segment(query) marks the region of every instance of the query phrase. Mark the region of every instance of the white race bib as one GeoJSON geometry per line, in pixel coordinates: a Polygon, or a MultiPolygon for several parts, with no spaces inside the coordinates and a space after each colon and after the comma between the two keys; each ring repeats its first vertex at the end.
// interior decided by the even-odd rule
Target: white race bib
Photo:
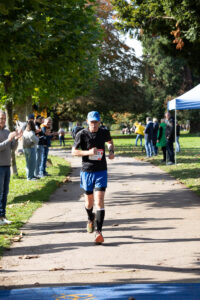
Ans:
{"type": "Polygon", "coordinates": [[[91,160],[101,160],[103,155],[104,151],[103,149],[97,149],[97,154],[95,155],[90,155],[89,158],[91,160]]]}

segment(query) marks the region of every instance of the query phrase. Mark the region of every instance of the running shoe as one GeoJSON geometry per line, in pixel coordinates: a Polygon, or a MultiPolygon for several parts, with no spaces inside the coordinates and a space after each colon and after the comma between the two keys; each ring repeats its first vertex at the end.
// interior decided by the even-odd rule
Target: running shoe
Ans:
{"type": "Polygon", "coordinates": [[[93,213],[93,220],[91,221],[92,220],[88,220],[87,225],[87,232],[89,233],[93,233],[95,229],[95,213],[93,213]]]}
{"type": "Polygon", "coordinates": [[[8,220],[4,217],[2,218],[1,216],[0,221],[0,225],[9,225],[13,222],[8,220]]]}
{"type": "Polygon", "coordinates": [[[97,244],[101,244],[105,241],[104,240],[102,233],[97,231],[96,234],[95,239],[95,243],[97,244]]]}

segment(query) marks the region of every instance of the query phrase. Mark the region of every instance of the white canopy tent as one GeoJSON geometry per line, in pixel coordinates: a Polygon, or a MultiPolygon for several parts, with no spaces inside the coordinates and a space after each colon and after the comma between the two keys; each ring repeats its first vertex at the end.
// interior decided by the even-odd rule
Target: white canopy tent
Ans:
{"type": "MultiPolygon", "coordinates": [[[[176,110],[181,110],[196,109],[200,109],[200,84],[198,84],[198,85],[182,95],[177,97],[174,99],[168,102],[168,110],[175,110],[175,142],[176,140],[176,124],[177,120],[176,115],[176,110]]],[[[176,151],[175,153],[175,165],[176,163],[176,151]]]]}

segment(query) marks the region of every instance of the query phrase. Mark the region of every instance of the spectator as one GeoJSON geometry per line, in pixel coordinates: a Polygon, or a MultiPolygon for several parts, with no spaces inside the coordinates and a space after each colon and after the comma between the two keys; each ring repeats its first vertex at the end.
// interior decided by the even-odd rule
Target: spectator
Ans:
{"type": "Polygon", "coordinates": [[[159,126],[158,133],[157,143],[157,147],[161,147],[163,154],[163,158],[162,162],[166,162],[166,138],[165,134],[166,130],[166,124],[164,119],[161,119],[161,122],[159,126]]]}
{"type": "Polygon", "coordinates": [[[170,113],[168,112],[165,114],[167,122],[166,131],[166,138],[167,142],[166,147],[169,159],[168,163],[166,164],[171,165],[173,165],[175,163],[174,156],[174,151],[173,144],[175,140],[175,136],[174,131],[175,131],[174,124],[174,120],[170,113]]]}
{"type": "Polygon", "coordinates": [[[40,177],[39,173],[39,169],[41,162],[43,150],[44,144],[44,133],[42,132],[41,125],[43,121],[43,117],[39,115],[36,117],[35,124],[36,134],[39,139],[38,145],[36,145],[36,163],[34,175],[37,179],[38,178],[40,177]]]}
{"type": "Polygon", "coordinates": [[[76,124],[77,125],[73,127],[72,130],[72,138],[75,139],[76,135],[80,130],[84,129],[80,124],[78,121],[76,124]]]}
{"type": "Polygon", "coordinates": [[[151,118],[149,117],[147,117],[146,120],[147,126],[146,124],[144,139],[145,137],[145,145],[146,153],[147,157],[151,157],[153,153],[153,123],[151,118]]]}
{"type": "Polygon", "coordinates": [[[180,152],[180,145],[179,141],[180,135],[180,126],[177,121],[176,130],[176,152],[180,152]]]}
{"type": "Polygon", "coordinates": [[[155,156],[158,154],[158,149],[157,144],[156,146],[157,140],[158,130],[159,126],[157,118],[153,118],[153,152],[155,156]]]}
{"type": "Polygon", "coordinates": [[[7,197],[9,189],[10,176],[11,154],[11,150],[17,148],[17,141],[21,134],[16,131],[10,133],[8,129],[5,128],[6,120],[6,115],[4,111],[0,110],[0,225],[2,225],[11,224],[12,222],[7,219],[6,216],[6,211],[7,197]]]}
{"type": "Polygon", "coordinates": [[[54,136],[55,133],[52,133],[52,120],[49,116],[47,119],[46,118],[42,127],[42,131],[44,135],[44,145],[42,154],[41,163],[39,169],[39,173],[40,177],[49,176],[50,176],[50,173],[49,175],[47,171],[46,173],[46,165],[48,156],[49,148],[51,145],[51,140],[54,136]]]}
{"type": "Polygon", "coordinates": [[[142,140],[144,136],[144,132],[145,128],[146,127],[142,126],[141,121],[140,123],[136,123],[134,124],[136,128],[135,129],[135,133],[137,134],[135,144],[136,147],[137,145],[138,140],[140,140],[140,146],[142,146],[142,140]]]}
{"type": "Polygon", "coordinates": [[[39,140],[35,133],[35,125],[32,119],[28,121],[26,128],[23,133],[23,146],[26,162],[26,170],[27,180],[35,180],[39,178],[34,175],[34,174],[36,166],[36,145],[38,144],[39,140]]]}
{"type": "Polygon", "coordinates": [[[60,145],[61,147],[63,143],[63,146],[65,146],[65,132],[64,128],[60,127],[59,131],[58,132],[60,145]]]}

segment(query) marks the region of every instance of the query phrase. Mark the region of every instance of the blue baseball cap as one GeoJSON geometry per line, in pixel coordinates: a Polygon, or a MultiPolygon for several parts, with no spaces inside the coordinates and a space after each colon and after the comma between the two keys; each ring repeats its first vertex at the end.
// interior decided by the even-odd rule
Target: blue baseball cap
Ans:
{"type": "Polygon", "coordinates": [[[33,121],[35,117],[34,114],[29,114],[28,116],[28,120],[29,120],[33,119],[33,121]]]}
{"type": "Polygon", "coordinates": [[[88,121],[100,121],[100,116],[99,112],[95,111],[92,111],[88,113],[87,118],[88,121]]]}

